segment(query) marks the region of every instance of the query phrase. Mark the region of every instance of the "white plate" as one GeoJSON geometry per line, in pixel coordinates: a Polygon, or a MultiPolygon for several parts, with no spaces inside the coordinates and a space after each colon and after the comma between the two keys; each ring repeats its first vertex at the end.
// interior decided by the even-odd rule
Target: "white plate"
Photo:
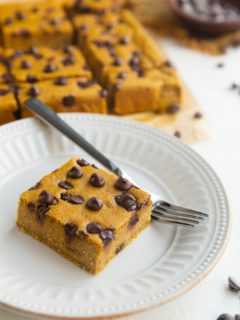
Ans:
{"type": "Polygon", "coordinates": [[[136,312],[163,303],[181,294],[199,282],[212,268],[220,256],[226,243],[229,226],[229,212],[225,192],[217,176],[205,161],[193,151],[176,139],[144,125],[107,116],[66,114],[62,117],[98,148],[131,174],[139,184],[153,190],[165,199],[171,202],[210,213],[210,219],[197,229],[189,230],[153,223],[128,247],[111,262],[99,276],[93,276],[83,271],[31,237],[20,232],[15,225],[15,219],[18,197],[21,192],[34,184],[41,177],[63,163],[73,154],[90,158],[77,147],[51,129],[32,119],[18,121],[0,128],[0,193],[1,197],[0,218],[0,305],[32,315],[85,318],[110,317],[136,312]]]}

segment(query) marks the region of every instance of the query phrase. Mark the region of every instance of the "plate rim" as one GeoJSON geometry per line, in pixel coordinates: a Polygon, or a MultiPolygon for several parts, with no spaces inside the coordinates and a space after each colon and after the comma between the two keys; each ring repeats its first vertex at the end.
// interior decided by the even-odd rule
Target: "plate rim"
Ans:
{"type": "MultiPolygon", "coordinates": [[[[138,123],[132,120],[127,120],[116,116],[102,115],[87,113],[83,114],[79,113],[62,113],[59,115],[69,122],[74,121],[74,122],[82,120],[89,121],[99,121],[111,123],[121,124],[126,126],[135,128],[152,133],[162,139],[179,149],[186,151],[187,157],[195,156],[201,161],[204,166],[205,171],[208,171],[214,179],[220,189],[223,196],[225,208],[225,212],[227,216],[226,227],[223,240],[212,262],[198,275],[192,280],[181,288],[170,294],[166,297],[161,299],[161,301],[154,301],[143,306],[137,306],[133,309],[125,312],[119,311],[110,315],[94,316],[67,316],[55,315],[34,311],[30,311],[23,307],[23,308],[15,306],[10,302],[4,302],[0,301],[0,308],[21,315],[37,319],[42,318],[40,319],[83,320],[93,320],[114,319],[129,316],[155,308],[167,303],[181,296],[199,284],[214,268],[220,260],[224,253],[227,246],[231,231],[232,219],[228,196],[219,176],[207,161],[193,149],[179,140],[158,129],[146,125],[142,123],[138,123]]],[[[37,118],[29,118],[27,119],[23,119],[0,126],[0,138],[5,135],[15,131],[20,128],[23,129],[40,122],[37,118]]],[[[211,185],[214,186],[216,192],[216,188],[210,178],[211,185]]]]}

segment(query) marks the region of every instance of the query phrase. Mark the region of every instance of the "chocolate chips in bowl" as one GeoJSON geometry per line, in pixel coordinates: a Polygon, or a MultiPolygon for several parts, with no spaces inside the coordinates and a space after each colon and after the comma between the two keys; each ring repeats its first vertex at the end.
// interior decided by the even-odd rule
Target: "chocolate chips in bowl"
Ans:
{"type": "Polygon", "coordinates": [[[194,31],[205,35],[214,36],[221,34],[235,31],[240,29],[240,2],[236,0],[173,0],[169,0],[169,4],[172,10],[182,21],[191,31],[194,31]]]}

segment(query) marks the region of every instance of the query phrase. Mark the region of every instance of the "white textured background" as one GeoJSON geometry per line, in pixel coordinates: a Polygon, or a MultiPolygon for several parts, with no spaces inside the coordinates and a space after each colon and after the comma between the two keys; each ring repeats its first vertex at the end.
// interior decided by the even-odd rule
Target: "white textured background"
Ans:
{"type": "MultiPolygon", "coordinates": [[[[227,290],[227,281],[228,275],[232,275],[240,279],[240,93],[234,92],[229,89],[231,85],[234,81],[240,83],[240,49],[231,51],[226,55],[222,57],[211,57],[182,48],[170,42],[165,42],[164,45],[170,57],[178,68],[183,78],[201,104],[210,122],[212,134],[212,138],[208,141],[203,142],[193,145],[193,148],[201,154],[212,166],[219,175],[223,182],[227,191],[232,209],[233,223],[231,237],[226,251],[221,260],[212,272],[199,285],[183,296],[168,304],[141,314],[125,318],[124,320],[208,320],[215,320],[221,312],[240,313],[240,301],[238,295],[232,293],[227,290]],[[219,62],[223,62],[225,67],[220,69],[215,66],[219,62]]],[[[28,320],[24,318],[0,311],[0,320],[28,320]]]]}

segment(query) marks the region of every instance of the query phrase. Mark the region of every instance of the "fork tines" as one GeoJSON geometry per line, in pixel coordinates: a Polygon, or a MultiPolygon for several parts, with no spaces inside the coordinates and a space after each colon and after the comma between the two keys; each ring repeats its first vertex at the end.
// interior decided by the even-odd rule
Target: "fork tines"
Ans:
{"type": "Polygon", "coordinates": [[[152,211],[152,219],[158,221],[162,223],[167,223],[172,224],[189,227],[193,227],[198,225],[203,220],[208,217],[208,214],[190,209],[185,208],[178,206],[170,204],[164,201],[160,201],[156,203],[155,204],[152,211]]]}

